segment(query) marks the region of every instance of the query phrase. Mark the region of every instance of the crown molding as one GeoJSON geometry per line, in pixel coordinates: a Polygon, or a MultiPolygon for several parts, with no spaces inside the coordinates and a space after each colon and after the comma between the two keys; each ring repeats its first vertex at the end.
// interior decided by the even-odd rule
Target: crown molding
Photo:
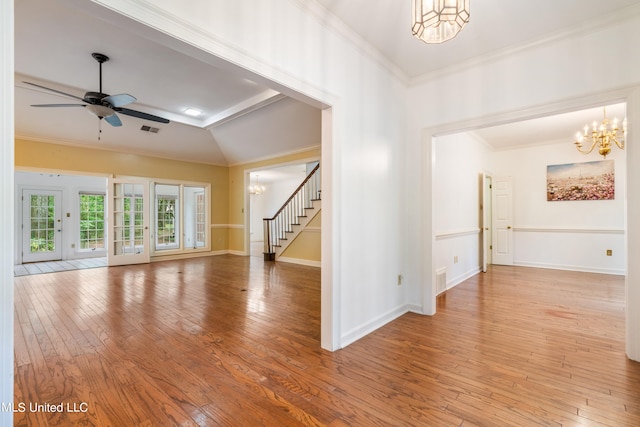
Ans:
{"type": "Polygon", "coordinates": [[[286,152],[283,152],[276,154],[268,156],[245,162],[241,162],[227,165],[229,167],[248,166],[257,163],[278,159],[284,157],[298,154],[303,153],[317,149],[321,149],[321,145],[314,145],[286,152]]]}
{"type": "Polygon", "coordinates": [[[384,67],[388,71],[390,72],[406,86],[410,83],[409,75],[356,32],[353,29],[315,0],[289,0],[302,10],[310,14],[325,28],[336,33],[345,40],[354,45],[370,59],[384,67]]]}
{"type": "Polygon", "coordinates": [[[581,25],[563,29],[525,43],[511,46],[463,61],[448,67],[443,68],[411,78],[408,83],[410,87],[424,84],[448,75],[462,72],[478,66],[498,61],[504,58],[512,55],[548,45],[559,41],[577,37],[587,33],[591,33],[615,26],[621,22],[633,19],[640,15],[640,4],[636,4],[622,9],[617,10],[607,15],[591,20],[585,22],[581,25]]]}

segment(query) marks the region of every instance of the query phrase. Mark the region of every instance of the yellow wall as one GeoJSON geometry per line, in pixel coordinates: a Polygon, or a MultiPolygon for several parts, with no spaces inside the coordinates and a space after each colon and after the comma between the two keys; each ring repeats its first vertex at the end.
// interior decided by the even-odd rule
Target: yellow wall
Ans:
{"type": "MultiPolygon", "coordinates": [[[[245,199],[244,176],[247,171],[255,170],[266,167],[299,161],[306,161],[310,159],[320,160],[320,147],[310,150],[288,155],[257,162],[235,166],[229,168],[229,213],[228,211],[229,224],[241,225],[244,224],[245,199]]],[[[233,228],[229,230],[229,238],[230,250],[243,252],[245,250],[244,245],[244,228],[233,228]]]]}
{"type": "MultiPolygon", "coordinates": [[[[161,179],[168,179],[206,183],[211,184],[211,224],[228,224],[229,194],[228,168],[203,164],[164,159],[97,149],[17,139],[15,143],[15,165],[17,169],[27,170],[32,169],[93,174],[134,176],[161,179]]],[[[228,250],[229,246],[229,234],[227,228],[214,228],[211,233],[212,251],[228,250]]]]}
{"type": "Polygon", "coordinates": [[[211,231],[212,251],[228,250],[244,253],[244,216],[245,202],[244,175],[246,171],[303,160],[320,159],[320,147],[305,151],[258,162],[230,167],[216,166],[90,148],[26,140],[15,139],[15,168],[24,170],[35,169],[73,173],[132,176],[160,179],[169,179],[207,183],[211,184],[211,210],[213,227],[211,231]]]}
{"type": "Polygon", "coordinates": [[[317,262],[321,262],[321,235],[320,231],[321,227],[321,212],[319,212],[309,223],[305,229],[291,243],[280,256],[284,257],[317,262]]]}

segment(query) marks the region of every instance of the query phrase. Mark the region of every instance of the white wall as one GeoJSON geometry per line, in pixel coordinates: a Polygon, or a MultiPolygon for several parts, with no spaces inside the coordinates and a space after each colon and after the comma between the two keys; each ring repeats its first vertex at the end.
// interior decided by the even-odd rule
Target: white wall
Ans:
{"type": "MultiPolygon", "coordinates": [[[[630,134],[628,140],[627,159],[629,164],[640,164],[640,150],[634,151],[633,146],[640,143],[640,135],[632,130],[640,125],[640,96],[640,56],[631,54],[640,48],[640,16],[628,15],[612,22],[611,26],[590,28],[585,32],[562,37],[518,51],[503,55],[496,55],[486,62],[472,67],[456,69],[427,81],[420,82],[410,89],[408,102],[409,122],[405,181],[407,194],[420,194],[424,197],[408,198],[408,229],[420,231],[407,237],[407,278],[415,287],[410,288],[409,303],[427,313],[435,313],[433,246],[434,227],[431,218],[436,207],[431,196],[433,181],[432,137],[442,133],[507,122],[578,109],[621,99],[627,99],[630,134]],[[593,52],[598,52],[598,61],[584,61],[591,57],[593,52]],[[620,63],[624,66],[610,66],[620,63]]],[[[636,361],[640,359],[640,267],[627,262],[627,354],[636,361]]],[[[640,224],[632,220],[640,215],[640,175],[631,168],[627,171],[627,255],[629,259],[640,259],[640,224]]]]}
{"type": "Polygon", "coordinates": [[[546,201],[546,166],[552,165],[603,160],[597,153],[583,155],[576,150],[570,139],[566,143],[538,146],[521,149],[496,152],[494,165],[497,173],[512,176],[513,190],[514,264],[519,265],[616,274],[624,274],[625,264],[624,223],[626,180],[626,152],[614,147],[607,159],[615,161],[615,199],[596,201],[546,201]],[[613,249],[613,256],[606,256],[606,249],[613,249]]]}
{"type": "MultiPolygon", "coordinates": [[[[260,185],[264,188],[264,192],[259,195],[250,195],[251,211],[251,242],[263,241],[264,230],[263,219],[273,217],[303,181],[306,176],[304,170],[301,169],[299,174],[292,176],[288,173],[284,173],[281,178],[268,182],[260,181],[260,185]]],[[[256,178],[254,177],[264,171],[250,173],[251,183],[256,184],[256,178]]],[[[278,167],[273,170],[278,172],[278,167]]]]}
{"type": "Polygon", "coordinates": [[[481,270],[480,187],[481,174],[485,172],[495,176],[512,176],[513,195],[514,265],[616,274],[624,274],[625,262],[624,221],[626,181],[626,152],[615,148],[607,158],[616,162],[616,200],[560,202],[547,202],[546,197],[546,166],[551,165],[602,160],[596,153],[586,156],[578,152],[569,138],[566,143],[546,144],[502,151],[494,151],[465,132],[436,138],[433,188],[435,249],[434,254],[435,271],[446,269],[448,289],[481,270]],[[606,249],[613,250],[613,256],[606,256],[606,249]]]}
{"type": "Polygon", "coordinates": [[[448,289],[480,271],[481,241],[480,227],[481,185],[483,172],[487,172],[490,164],[491,152],[487,146],[465,133],[456,134],[438,137],[435,142],[434,187],[433,202],[435,207],[433,220],[435,233],[435,270],[446,269],[448,289]]]}
{"type": "Polygon", "coordinates": [[[299,178],[291,178],[268,183],[261,184],[265,189],[264,193],[260,195],[251,195],[251,218],[252,226],[251,241],[263,241],[264,237],[264,230],[263,219],[273,217],[278,210],[297,188],[305,177],[301,175],[299,178]]]}
{"type": "MultiPolygon", "coordinates": [[[[401,196],[406,120],[406,89],[386,66],[374,60],[340,31],[333,29],[329,16],[315,9],[315,3],[289,0],[201,1],[192,7],[184,7],[183,2],[172,0],[149,2],[101,0],[102,4],[122,15],[100,10],[112,19],[202,60],[244,75],[293,97],[311,102],[317,106],[332,105],[332,127],[330,136],[323,135],[323,141],[332,140],[323,150],[323,191],[331,200],[323,211],[323,250],[331,256],[323,257],[323,269],[331,273],[322,277],[323,306],[323,328],[331,327],[330,335],[323,330],[323,348],[335,349],[348,344],[406,311],[405,287],[396,284],[403,267],[404,234],[400,228],[405,212],[401,196]],[[121,15],[141,21],[175,38],[130,22],[121,15]]],[[[88,10],[96,10],[97,6],[83,3],[78,6],[88,10]]]]}
{"type": "MultiPolygon", "coordinates": [[[[12,207],[14,203],[14,120],[14,62],[13,35],[14,1],[1,1],[0,6],[0,91],[1,95],[0,100],[0,206],[2,206],[2,215],[0,215],[0,258],[0,404],[8,404],[14,402],[13,389],[14,370],[13,359],[14,352],[13,337],[14,302],[13,269],[13,232],[14,216],[12,207]]],[[[9,411],[0,411],[0,425],[8,426],[13,424],[13,414],[9,411]]]]}
{"type": "Polygon", "coordinates": [[[46,190],[60,190],[62,194],[61,212],[63,233],[62,234],[62,260],[107,256],[105,250],[87,251],[79,251],[79,192],[87,192],[106,193],[106,177],[62,175],[53,173],[21,172],[15,172],[15,205],[14,209],[16,220],[14,225],[15,229],[14,263],[19,265],[22,261],[20,254],[22,250],[23,236],[21,227],[23,214],[21,197],[23,190],[31,189],[46,190]]]}

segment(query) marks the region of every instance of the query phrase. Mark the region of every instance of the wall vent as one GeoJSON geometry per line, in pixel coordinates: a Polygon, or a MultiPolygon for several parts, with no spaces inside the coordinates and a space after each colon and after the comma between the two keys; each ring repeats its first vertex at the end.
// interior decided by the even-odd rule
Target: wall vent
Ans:
{"type": "Polygon", "coordinates": [[[438,295],[443,292],[446,291],[447,287],[446,272],[446,268],[442,268],[437,270],[436,271],[436,295],[438,295]]]}
{"type": "Polygon", "coordinates": [[[159,132],[159,128],[146,125],[142,125],[141,128],[142,131],[153,133],[157,133],[159,132]]]}

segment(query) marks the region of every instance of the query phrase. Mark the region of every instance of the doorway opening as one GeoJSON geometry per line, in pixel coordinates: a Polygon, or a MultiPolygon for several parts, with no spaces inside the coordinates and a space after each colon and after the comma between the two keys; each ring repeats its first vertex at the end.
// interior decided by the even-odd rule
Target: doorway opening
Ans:
{"type": "Polygon", "coordinates": [[[570,164],[604,160],[595,151],[588,156],[576,150],[572,135],[589,123],[602,118],[602,109],[606,107],[608,117],[618,117],[620,121],[626,116],[626,103],[603,100],[591,108],[570,107],[497,126],[489,126],[459,133],[450,132],[429,137],[436,160],[432,172],[432,203],[436,207],[432,223],[434,272],[446,267],[450,287],[486,268],[491,263],[626,275],[625,225],[626,151],[614,148],[607,157],[615,163],[615,198],[611,200],[551,201],[547,199],[547,169],[549,165],[570,164]],[[617,257],[607,254],[618,253],[617,257]]]}

